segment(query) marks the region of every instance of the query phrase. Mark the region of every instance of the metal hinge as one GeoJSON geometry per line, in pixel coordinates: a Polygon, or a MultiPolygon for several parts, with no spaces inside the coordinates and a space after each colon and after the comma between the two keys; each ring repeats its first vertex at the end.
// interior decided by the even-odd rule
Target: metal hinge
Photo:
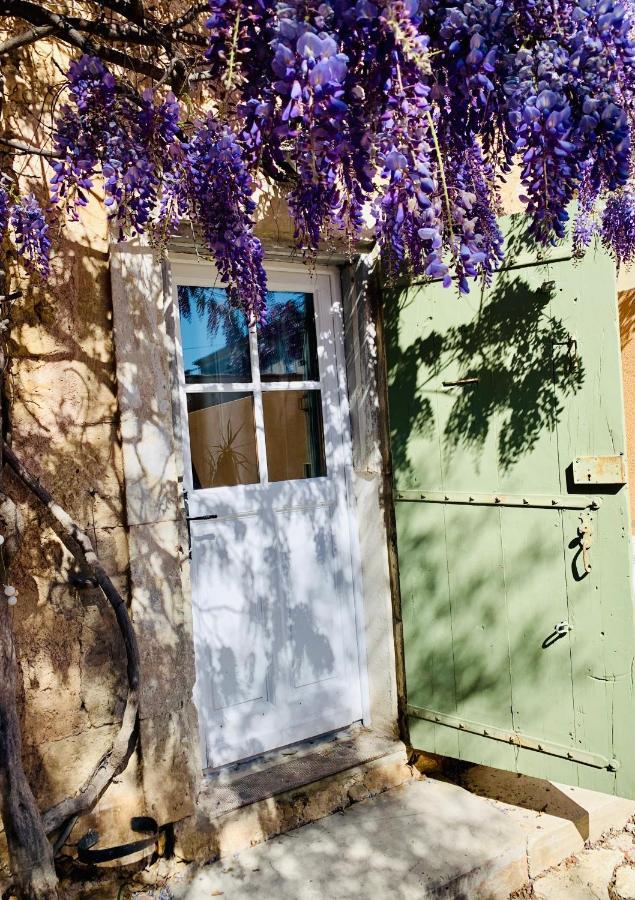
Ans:
{"type": "Polygon", "coordinates": [[[553,756],[591,767],[616,771],[619,767],[619,761],[586,751],[568,747],[515,732],[479,724],[472,721],[455,716],[440,713],[430,709],[407,705],[407,712],[409,716],[469,733],[478,735],[502,742],[521,748],[544,753],[553,756]]]}
{"type": "Polygon", "coordinates": [[[492,493],[415,490],[395,491],[395,500],[400,501],[455,504],[479,506],[501,506],[579,510],[598,509],[601,504],[601,498],[579,495],[559,495],[551,494],[547,495],[492,493]]]}

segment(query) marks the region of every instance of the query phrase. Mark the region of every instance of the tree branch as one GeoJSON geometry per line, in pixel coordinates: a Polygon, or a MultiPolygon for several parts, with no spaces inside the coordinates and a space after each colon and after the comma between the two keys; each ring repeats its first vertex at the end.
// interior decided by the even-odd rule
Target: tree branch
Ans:
{"type": "Polygon", "coordinates": [[[55,900],[57,896],[57,880],[53,863],[53,851],[47,839],[40,814],[23,769],[21,756],[22,748],[19,722],[16,710],[17,659],[12,633],[10,609],[4,599],[0,599],[0,807],[8,844],[11,873],[20,897],[30,900],[55,900]]]}
{"type": "Polygon", "coordinates": [[[200,2],[192,6],[190,10],[173,21],[170,25],[166,25],[166,28],[173,28],[178,29],[193,22],[198,16],[204,13],[210,13],[209,2],[200,2]]]}
{"type": "Polygon", "coordinates": [[[142,0],[106,0],[100,3],[101,7],[109,9],[118,14],[139,25],[145,24],[145,14],[142,0]]]}
{"type": "Polygon", "coordinates": [[[0,10],[20,18],[36,26],[48,25],[54,27],[58,35],[59,39],[79,49],[86,54],[95,55],[109,62],[140,74],[145,75],[155,80],[159,80],[164,74],[165,70],[137,57],[125,53],[116,49],[94,44],[85,37],[71,24],[67,18],[52,12],[40,5],[27,0],[5,0],[0,10]]]}
{"type": "Polygon", "coordinates": [[[92,809],[114,778],[125,769],[134,751],[138,736],[137,726],[139,678],[139,653],[135,632],[124,601],[101,564],[88,537],[66,511],[59,506],[52,496],[26,468],[8,445],[4,442],[3,449],[5,461],[19,478],[39,499],[60,527],[63,540],[74,554],[79,550],[114,612],[125,644],[127,659],[128,696],[120,730],[111,748],[98,763],[92,773],[74,797],[66,799],[44,813],[42,817],[46,833],[50,834],[65,826],[70,819],[92,809]]]}
{"type": "Polygon", "coordinates": [[[48,151],[11,139],[0,137],[0,144],[1,144],[21,153],[37,155],[48,158],[60,158],[60,154],[58,154],[53,151],[48,151]]]}
{"type": "Polygon", "coordinates": [[[36,42],[42,38],[54,33],[56,29],[51,25],[45,25],[32,28],[7,40],[0,45],[0,56],[5,55],[14,50],[22,46],[36,42]]]}

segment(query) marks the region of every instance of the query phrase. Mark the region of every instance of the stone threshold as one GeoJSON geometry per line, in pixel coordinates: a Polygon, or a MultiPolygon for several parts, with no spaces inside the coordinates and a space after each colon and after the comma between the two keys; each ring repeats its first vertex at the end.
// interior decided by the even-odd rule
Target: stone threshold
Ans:
{"type": "Polygon", "coordinates": [[[197,799],[195,815],[175,824],[175,855],[185,861],[208,861],[228,855],[348,807],[351,803],[369,798],[420,775],[411,765],[404,743],[360,726],[355,726],[337,734],[304,742],[241,764],[206,773],[197,799]]]}
{"type": "Polygon", "coordinates": [[[222,894],[235,900],[260,896],[291,900],[304,897],[355,900],[359,897],[379,897],[388,900],[449,900],[508,900],[511,894],[526,897],[535,878],[612,830],[621,830],[635,813],[635,802],[576,788],[481,767],[472,767],[461,775],[459,783],[436,777],[411,778],[406,783],[349,807],[337,816],[327,816],[266,843],[242,850],[231,858],[209,866],[187,866],[170,885],[177,900],[193,900],[222,894]]]}
{"type": "Polygon", "coordinates": [[[221,815],[235,809],[285,793],[386,756],[403,746],[400,742],[374,733],[361,727],[354,727],[331,735],[306,741],[234,766],[224,767],[216,771],[208,770],[204,778],[202,793],[206,809],[212,815],[221,815]]]}

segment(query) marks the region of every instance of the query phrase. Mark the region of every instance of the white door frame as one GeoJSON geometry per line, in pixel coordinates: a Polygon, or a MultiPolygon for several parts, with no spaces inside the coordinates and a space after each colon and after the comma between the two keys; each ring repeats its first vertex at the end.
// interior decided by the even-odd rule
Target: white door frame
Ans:
{"type": "MultiPolygon", "coordinates": [[[[322,387],[324,396],[324,377],[328,378],[337,393],[339,404],[338,422],[331,423],[331,430],[335,427],[340,443],[337,452],[345,482],[354,614],[354,632],[356,637],[360,687],[362,721],[366,725],[370,724],[370,712],[362,588],[361,563],[353,485],[353,469],[349,403],[347,394],[341,289],[339,272],[336,267],[316,266],[309,272],[305,266],[291,262],[271,262],[266,265],[271,289],[286,290],[312,290],[317,296],[328,290],[330,303],[316,302],[316,313],[318,337],[318,355],[320,337],[331,336],[334,346],[335,372],[324,373],[321,368],[319,382],[283,382],[267,389],[289,389],[298,390],[322,387]]],[[[212,264],[193,255],[170,253],[170,279],[174,301],[178,284],[207,285],[215,279],[215,270],[212,264]]],[[[187,425],[187,411],[178,308],[178,302],[172,302],[179,387],[181,427],[178,431],[182,444],[180,448],[184,460],[189,460],[189,431],[187,425]]],[[[201,515],[209,508],[205,501],[206,490],[193,492],[192,487],[190,466],[184,465],[184,486],[188,493],[190,516],[201,515]]],[[[266,453],[264,449],[264,426],[258,415],[256,421],[258,453],[262,480],[266,481],[266,453]]],[[[216,385],[216,391],[253,391],[259,389],[259,384],[258,383],[216,385]]],[[[250,338],[251,355],[257,354],[256,341],[250,338]]],[[[327,411],[323,409],[325,433],[327,429],[327,411]]],[[[240,493],[240,487],[230,489],[240,493]]],[[[204,391],[206,386],[201,385],[199,390],[204,391]]]]}

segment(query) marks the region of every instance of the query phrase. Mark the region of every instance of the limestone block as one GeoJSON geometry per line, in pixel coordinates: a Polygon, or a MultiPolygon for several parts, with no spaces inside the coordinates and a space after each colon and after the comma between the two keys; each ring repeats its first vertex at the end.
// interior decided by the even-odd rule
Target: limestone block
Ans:
{"type": "Polygon", "coordinates": [[[633,851],[635,847],[633,836],[630,832],[626,831],[607,838],[602,844],[609,849],[620,850],[625,853],[629,851],[633,851]]]}
{"type": "Polygon", "coordinates": [[[18,423],[14,445],[16,452],[42,481],[64,508],[86,529],[97,524],[116,525],[122,523],[122,473],[116,426],[116,400],[113,386],[109,381],[105,384],[81,363],[65,361],[56,363],[22,362],[16,376],[16,398],[13,405],[12,419],[18,423]],[[35,406],[40,410],[36,422],[28,413],[35,406]]]}
{"type": "Polygon", "coordinates": [[[147,813],[155,818],[160,824],[177,821],[193,814],[202,771],[202,766],[198,744],[198,732],[196,712],[192,704],[188,703],[182,709],[170,712],[165,715],[142,719],[140,723],[140,742],[142,766],[142,781],[147,813]]]}
{"type": "Polygon", "coordinates": [[[535,900],[609,900],[609,887],[616,867],[622,860],[622,854],[618,851],[600,848],[582,851],[570,867],[563,866],[549,872],[534,881],[533,886],[535,900]]]}
{"type": "MultiPolygon", "coordinates": [[[[22,727],[26,756],[30,760],[34,749],[44,742],[64,739],[89,727],[90,723],[81,705],[81,616],[60,615],[52,606],[38,606],[24,589],[20,588],[20,601],[16,607],[14,623],[19,662],[24,684],[24,702],[22,712],[22,727]]],[[[29,769],[37,769],[38,763],[37,759],[27,765],[29,769]]]]}
{"type": "Polygon", "coordinates": [[[35,771],[30,765],[30,783],[42,809],[73,795],[90,775],[102,756],[108,751],[119,729],[117,724],[95,728],[85,728],[80,732],[61,739],[49,741],[42,740],[36,748],[39,758],[39,765],[35,771]]]}
{"type": "Polygon", "coordinates": [[[526,833],[530,877],[535,877],[568,856],[581,850],[587,840],[594,842],[611,829],[622,829],[635,812],[635,802],[589,790],[480,766],[474,766],[467,770],[461,778],[463,786],[472,792],[499,802],[511,820],[517,822],[526,833]]]}
{"type": "Polygon", "coordinates": [[[395,671],[395,643],[393,633],[393,613],[387,550],[387,538],[380,498],[382,480],[380,476],[354,472],[353,487],[357,512],[358,534],[362,575],[365,630],[370,716],[374,729],[384,734],[394,734],[397,729],[398,713],[398,701],[395,671]]]}
{"type": "Polygon", "coordinates": [[[129,530],[130,572],[132,587],[132,617],[139,644],[141,664],[140,714],[142,718],[164,715],[168,711],[178,709],[191,698],[194,681],[194,654],[190,619],[185,607],[179,561],[183,551],[177,522],[165,521],[152,524],[132,525],[129,530]]]}
{"type": "Polygon", "coordinates": [[[615,875],[614,892],[614,896],[613,900],[635,900],[635,868],[631,866],[620,866],[616,871],[615,875]]]}
{"type": "Polygon", "coordinates": [[[80,694],[82,707],[86,712],[91,725],[95,727],[120,721],[123,715],[127,694],[126,653],[124,643],[116,623],[114,613],[99,590],[91,590],[83,599],[84,608],[81,623],[80,694]]]}
{"type": "Polygon", "coordinates": [[[116,351],[118,389],[128,523],[134,525],[176,518],[178,511],[177,480],[178,471],[173,436],[170,360],[176,350],[166,331],[164,316],[164,290],[162,268],[150,248],[129,243],[113,247],[111,268],[112,276],[113,320],[116,351]]]}

